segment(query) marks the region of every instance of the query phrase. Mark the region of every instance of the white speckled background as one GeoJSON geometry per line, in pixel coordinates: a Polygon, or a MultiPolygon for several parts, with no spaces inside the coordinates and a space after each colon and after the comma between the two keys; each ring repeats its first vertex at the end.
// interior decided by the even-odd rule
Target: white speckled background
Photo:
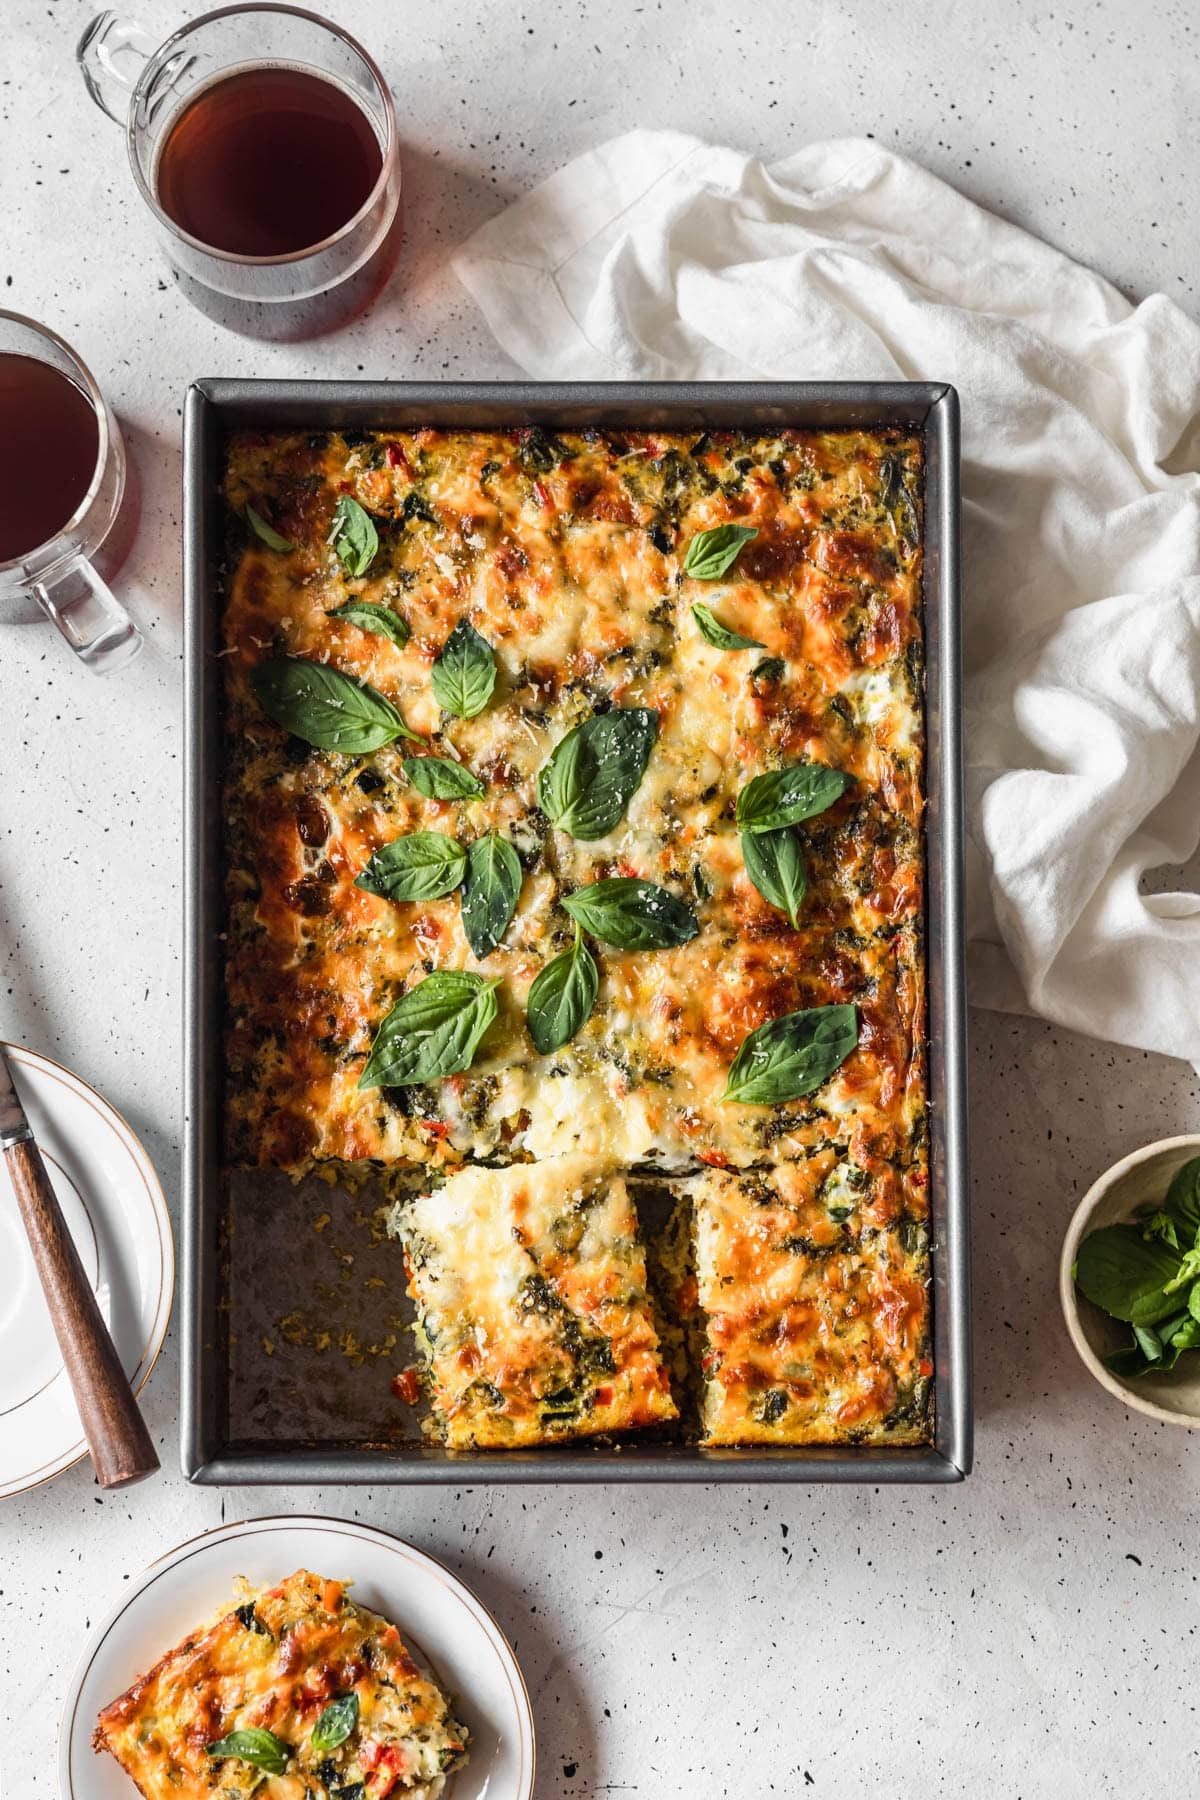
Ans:
{"type": "MultiPolygon", "coordinates": [[[[380,1522],[445,1558],[480,1590],[517,1646],[534,1698],[540,1742],[539,1798],[805,1795],[922,1800],[981,1791],[1011,1800],[1194,1793],[1200,1789],[1196,1688],[1199,1436],[1134,1420],[1090,1382],[1070,1353],[1054,1293],[1057,1249],[1071,1205],[1102,1165],[1148,1139],[1200,1127],[1200,1091],[1191,1070],[1017,1020],[978,1015],[973,1022],[978,1411],[977,1473],[952,1490],[695,1490],[191,1491],[175,1472],[175,1356],[164,1355],[146,1397],[167,1470],[155,1484],[105,1499],[84,1468],[0,1510],[0,1787],[6,1800],[48,1800],[61,1696],[89,1623],[154,1555],[222,1518],[311,1508],[380,1522]]],[[[1189,0],[994,0],[990,6],[889,0],[564,0],[546,8],[500,0],[325,0],[326,9],[365,38],[393,81],[407,150],[409,246],[386,302],[348,335],[314,347],[256,348],[210,327],[165,284],[115,130],[86,100],[71,47],[92,8],[75,0],[6,0],[0,46],[0,304],[37,314],[74,340],[120,409],[145,487],[145,518],[124,588],[150,639],[141,662],[106,685],[74,666],[46,627],[0,629],[0,1032],[66,1061],[100,1086],[142,1133],[175,1200],[180,1131],[179,407],[187,380],[201,374],[497,376],[511,373],[443,264],[470,227],[577,151],[635,123],[675,125],[775,157],[814,136],[870,131],[1107,274],[1135,298],[1158,288],[1194,311],[1200,261],[1198,24],[1189,0]]],[[[164,34],[184,16],[176,5],[140,0],[142,21],[164,34]]]]}

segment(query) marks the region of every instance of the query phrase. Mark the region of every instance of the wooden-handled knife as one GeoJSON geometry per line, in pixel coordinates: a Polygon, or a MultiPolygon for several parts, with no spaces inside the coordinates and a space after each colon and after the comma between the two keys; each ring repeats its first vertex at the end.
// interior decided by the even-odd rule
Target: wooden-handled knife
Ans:
{"type": "Polygon", "coordinates": [[[7,1057],[0,1044],[0,1146],[12,1183],[100,1487],[111,1488],[132,1484],[156,1472],[159,1461],[107,1327],[67,1227],[13,1081],[7,1057]]]}

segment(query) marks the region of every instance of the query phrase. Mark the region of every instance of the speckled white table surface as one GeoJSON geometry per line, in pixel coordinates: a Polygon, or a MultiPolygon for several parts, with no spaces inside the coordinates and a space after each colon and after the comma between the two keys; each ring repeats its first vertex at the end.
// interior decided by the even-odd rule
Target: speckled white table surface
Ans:
{"type": "MultiPolygon", "coordinates": [[[[1058,1244],[1073,1202],[1101,1166],[1148,1139],[1200,1127],[1200,1091],[1190,1069],[1011,1018],[975,1015],[972,1044],[978,1429],[976,1474],[958,1489],[285,1490],[191,1490],[177,1473],[175,1355],[168,1349],[145,1396],[165,1473],[123,1497],[102,1497],[86,1467],[0,1509],[0,1788],[6,1800],[53,1796],[59,1704],[87,1627],[151,1557],[225,1517],[315,1509],[381,1523],[449,1561],[491,1604],[518,1649],[534,1700],[540,1743],[539,1796],[813,1795],[923,1800],[981,1789],[1014,1800],[1196,1792],[1200,1784],[1195,1673],[1199,1436],[1137,1420],[1091,1384],[1069,1350],[1054,1291],[1058,1244]]],[[[775,157],[816,136],[871,132],[1109,275],[1135,298],[1158,288],[1194,311],[1199,263],[1197,18],[1185,0],[998,0],[992,6],[881,1],[572,0],[548,9],[501,0],[324,1],[379,57],[397,95],[406,151],[409,244],[386,301],[346,335],[314,347],[256,348],[202,321],[166,282],[115,131],[92,106],[73,70],[72,45],[91,8],[77,0],[7,0],[0,53],[0,303],[41,317],[74,340],[116,403],[145,486],[144,523],[123,585],[149,639],[141,661],[107,683],[76,668],[45,626],[0,630],[0,1033],[66,1061],[102,1088],[142,1134],[175,1202],[180,1144],[180,406],[187,381],[205,373],[490,377],[512,373],[446,268],[446,253],[475,224],[576,152],[636,123],[667,123],[775,157]]],[[[163,34],[183,17],[178,5],[142,0],[142,20],[163,34]]]]}

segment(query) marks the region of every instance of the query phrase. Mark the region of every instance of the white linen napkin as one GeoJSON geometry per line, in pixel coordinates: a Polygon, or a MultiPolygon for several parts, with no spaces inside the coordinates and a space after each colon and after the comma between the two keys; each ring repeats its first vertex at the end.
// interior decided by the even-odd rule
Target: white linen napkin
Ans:
{"type": "Polygon", "coordinates": [[[582,156],[472,235],[453,262],[503,348],[538,379],[904,378],[946,380],[958,388],[963,408],[970,957],[973,999],[1200,1063],[1200,894],[1146,874],[1188,861],[1200,834],[1200,330],[1161,294],[1133,307],[1101,277],[979,207],[917,166],[865,139],[814,143],[773,167],[677,133],[634,131],[582,156]]]}

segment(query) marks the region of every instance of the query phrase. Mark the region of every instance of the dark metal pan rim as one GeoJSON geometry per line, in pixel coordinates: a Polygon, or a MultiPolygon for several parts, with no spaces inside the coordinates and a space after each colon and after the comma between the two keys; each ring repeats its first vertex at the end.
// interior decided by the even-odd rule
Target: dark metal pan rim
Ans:
{"type": "MultiPolygon", "coordinates": [[[[962,922],[961,678],[957,395],[946,383],[398,383],[203,379],[188,390],[185,414],[186,771],[185,974],[187,1115],[183,1212],[181,1459],[188,1479],[209,1484],[272,1482],[435,1483],[665,1481],[955,1482],[970,1470],[972,1438],[962,922]],[[231,1441],[222,1431],[216,1395],[221,1380],[217,1289],[220,1147],[219,912],[212,853],[219,831],[215,620],[209,603],[221,558],[215,471],[224,433],[243,428],[331,430],[348,425],[384,430],[423,425],[504,428],[537,423],[560,429],[842,429],[898,426],[922,432],[925,441],[926,863],[925,965],[929,992],[929,1106],[934,1174],[931,1191],[936,1436],[933,1445],[759,1446],[732,1448],[627,1441],[465,1454],[439,1448],[231,1441]]],[[[681,1179],[681,1171],[650,1168],[644,1179],[681,1179]]]]}

